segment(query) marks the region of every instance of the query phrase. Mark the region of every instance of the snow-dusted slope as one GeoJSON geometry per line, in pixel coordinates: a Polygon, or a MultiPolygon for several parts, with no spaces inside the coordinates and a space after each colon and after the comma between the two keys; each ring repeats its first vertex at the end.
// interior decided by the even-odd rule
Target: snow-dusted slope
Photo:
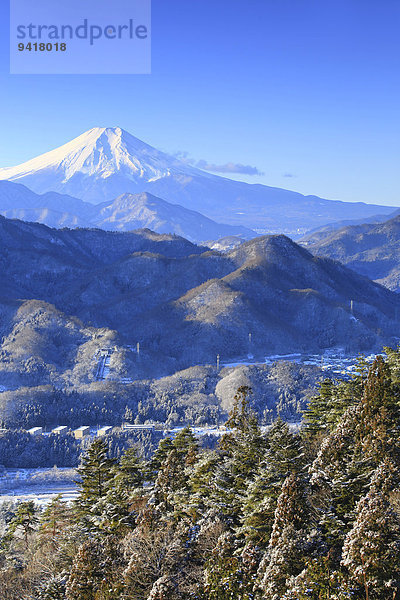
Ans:
{"type": "Polygon", "coordinates": [[[39,194],[50,190],[65,193],[97,203],[105,199],[113,199],[122,192],[130,191],[129,184],[152,181],[175,174],[183,174],[192,175],[196,170],[153,148],[120,128],[94,128],[58,148],[17,166],[0,169],[0,179],[5,179],[25,184],[39,194]]]}
{"type": "Polygon", "coordinates": [[[203,241],[207,239],[218,239],[226,235],[239,236],[242,240],[256,237],[256,233],[244,227],[220,224],[195,211],[190,210],[179,205],[170,203],[144,192],[140,194],[124,194],[111,203],[101,207],[95,221],[96,226],[108,230],[127,231],[135,229],[147,228],[159,233],[174,233],[192,241],[203,241]]]}
{"type": "Polygon", "coordinates": [[[23,185],[7,181],[0,181],[0,214],[9,218],[14,218],[29,221],[40,222],[52,227],[85,227],[89,226],[97,211],[96,207],[79,199],[67,195],[63,195],[55,192],[50,192],[40,195],[37,194],[23,185]]]}
{"type": "Polygon", "coordinates": [[[39,194],[51,191],[59,192],[96,204],[114,199],[126,193],[136,194],[146,192],[172,203],[197,211],[218,222],[248,227],[263,232],[281,232],[297,235],[330,222],[346,219],[362,219],[373,215],[392,212],[393,208],[373,205],[325,200],[315,196],[306,196],[292,191],[260,185],[251,185],[217,176],[195,168],[146,144],[120,128],[94,128],[61,147],[15,167],[0,168],[0,179],[22,183],[39,194]]]}
{"type": "Polygon", "coordinates": [[[147,228],[159,233],[174,233],[195,242],[202,242],[207,239],[217,239],[223,236],[238,236],[244,241],[256,236],[255,232],[244,227],[220,224],[195,211],[190,210],[176,204],[172,204],[146,193],[138,194],[124,194],[113,201],[95,205],[84,202],[79,199],[53,192],[40,195],[33,192],[23,185],[8,181],[0,181],[0,214],[10,218],[42,223],[52,227],[97,227],[108,230],[119,231],[147,228]]]}

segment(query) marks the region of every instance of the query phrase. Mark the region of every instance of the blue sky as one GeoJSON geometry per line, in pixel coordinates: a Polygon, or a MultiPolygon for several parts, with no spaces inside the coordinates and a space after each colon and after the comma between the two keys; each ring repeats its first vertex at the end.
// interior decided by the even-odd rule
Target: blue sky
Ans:
{"type": "Polygon", "coordinates": [[[152,75],[123,76],[33,76],[8,74],[8,0],[2,0],[0,40],[0,166],[13,165],[60,145],[92,127],[119,125],[150,144],[169,152],[187,152],[190,157],[217,165],[230,163],[254,166],[264,175],[235,177],[251,182],[286,188],[334,199],[370,202],[400,206],[398,177],[400,152],[400,4],[397,0],[197,0],[152,0],[152,75]]]}

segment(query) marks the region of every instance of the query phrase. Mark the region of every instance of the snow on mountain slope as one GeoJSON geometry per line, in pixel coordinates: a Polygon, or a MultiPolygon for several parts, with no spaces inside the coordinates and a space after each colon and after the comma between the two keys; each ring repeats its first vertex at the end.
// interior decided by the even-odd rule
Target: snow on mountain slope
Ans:
{"type": "Polygon", "coordinates": [[[160,233],[168,233],[172,232],[193,241],[203,241],[207,239],[217,239],[228,235],[239,236],[243,239],[250,239],[257,236],[254,232],[244,227],[220,224],[195,211],[190,210],[179,205],[170,203],[144,192],[140,194],[123,194],[112,203],[101,208],[95,222],[98,227],[109,230],[127,231],[142,228],[147,228],[160,233]]]}
{"type": "Polygon", "coordinates": [[[15,167],[0,168],[0,180],[8,180],[24,184],[39,194],[51,191],[59,192],[96,204],[114,199],[126,193],[134,194],[147,192],[170,203],[194,210],[218,222],[248,227],[261,233],[270,232],[282,232],[293,235],[303,234],[310,229],[343,219],[360,219],[381,213],[393,212],[393,207],[326,200],[315,196],[304,196],[296,192],[257,184],[252,185],[211,174],[195,168],[146,144],[120,128],[94,128],[58,148],[15,167]]]}
{"type": "Polygon", "coordinates": [[[99,201],[113,198],[120,190],[119,186],[121,181],[138,182],[142,180],[150,182],[172,174],[191,174],[194,169],[155,149],[120,128],[94,128],[56,149],[46,153],[15,167],[0,168],[0,178],[23,183],[39,194],[50,190],[63,192],[67,189],[69,194],[81,197],[89,194],[91,201],[99,201]],[[107,194],[91,197],[89,181],[93,177],[107,182],[107,194]]]}
{"type": "Polygon", "coordinates": [[[10,218],[39,222],[54,227],[82,227],[89,226],[93,218],[97,211],[95,206],[73,197],[53,192],[49,192],[45,194],[39,195],[30,190],[26,186],[8,181],[0,181],[0,214],[10,218]]]}
{"type": "Polygon", "coordinates": [[[253,231],[244,227],[220,224],[195,211],[190,210],[176,204],[172,204],[146,193],[138,194],[125,194],[110,202],[94,205],[72,197],[52,192],[40,195],[36,194],[23,185],[8,181],[0,181],[0,213],[8,218],[37,222],[53,227],[98,227],[106,230],[125,231],[147,228],[159,233],[174,233],[195,242],[227,236],[236,236],[243,240],[250,239],[258,235],[253,231]]]}

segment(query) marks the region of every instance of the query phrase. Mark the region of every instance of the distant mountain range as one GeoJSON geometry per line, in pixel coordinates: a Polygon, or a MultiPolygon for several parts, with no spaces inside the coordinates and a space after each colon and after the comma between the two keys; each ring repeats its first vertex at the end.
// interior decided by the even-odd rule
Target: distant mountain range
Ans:
{"type": "Polygon", "coordinates": [[[314,243],[325,238],[332,233],[349,226],[357,225],[374,224],[383,223],[399,215],[400,213],[400,209],[395,209],[394,211],[388,214],[373,215],[373,216],[366,218],[337,221],[327,224],[322,227],[318,227],[307,232],[307,234],[297,238],[297,241],[301,241],[301,245],[305,245],[309,242],[314,243]]]}
{"type": "Polygon", "coordinates": [[[400,215],[381,223],[356,225],[346,227],[333,231],[323,229],[315,232],[303,238],[300,243],[315,255],[326,256],[340,261],[352,269],[386,286],[391,290],[400,291],[400,215]]]}
{"type": "MultiPolygon", "coordinates": [[[[120,128],[94,128],[55,150],[49,152],[17,166],[0,169],[0,179],[23,184],[38,194],[54,192],[64,195],[65,203],[57,209],[61,215],[50,214],[49,220],[62,221],[64,214],[66,223],[82,223],[83,215],[77,215],[65,195],[96,204],[104,202],[110,203],[122,195],[147,193],[181,208],[173,210],[170,206],[158,207],[160,214],[166,208],[170,215],[160,218],[170,225],[178,211],[178,219],[185,221],[188,216],[182,213],[183,207],[199,213],[217,222],[243,227],[260,232],[281,232],[297,235],[330,222],[347,219],[364,219],[379,214],[388,214],[393,211],[393,207],[326,200],[315,196],[307,196],[287,190],[256,184],[252,185],[228,179],[203,171],[151,147],[120,128]]],[[[117,208],[105,211],[105,224],[108,228],[113,222],[113,212],[121,214],[121,222],[130,222],[131,218],[125,211],[117,208]]],[[[25,218],[30,218],[40,212],[32,213],[26,207],[9,207],[27,211],[13,214],[25,218]]],[[[39,216],[44,217],[51,206],[39,206],[42,211],[39,216]]],[[[220,237],[233,234],[225,232],[220,237]]]]}
{"type": "Polygon", "coordinates": [[[0,241],[2,249],[0,275],[0,337],[0,385],[37,385],[44,382],[61,385],[60,380],[76,383],[93,381],[96,364],[94,353],[104,345],[141,344],[140,362],[131,353],[120,350],[116,372],[137,379],[171,373],[193,364],[214,363],[217,353],[224,360],[230,360],[250,352],[262,356],[278,352],[313,351],[340,346],[351,352],[365,351],[395,342],[400,330],[397,314],[400,304],[400,296],[327,258],[317,258],[285,236],[264,236],[253,239],[224,254],[207,250],[177,236],[159,235],[147,230],[125,233],[108,232],[95,229],[52,229],[39,224],[0,218],[0,241]]]}
{"type": "Polygon", "coordinates": [[[6,217],[42,223],[52,227],[96,227],[107,230],[126,231],[143,228],[148,228],[156,232],[177,234],[196,242],[202,242],[209,239],[214,240],[228,236],[235,236],[243,240],[251,239],[257,235],[253,230],[240,226],[219,224],[197,212],[168,202],[144,192],[140,194],[124,194],[112,201],[94,205],[73,197],[53,192],[38,195],[23,185],[7,181],[0,181],[0,213],[6,217]]]}

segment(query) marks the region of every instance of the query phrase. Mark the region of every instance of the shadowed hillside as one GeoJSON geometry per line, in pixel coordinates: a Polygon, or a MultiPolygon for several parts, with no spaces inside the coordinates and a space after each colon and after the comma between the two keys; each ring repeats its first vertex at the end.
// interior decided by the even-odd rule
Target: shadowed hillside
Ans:
{"type": "Polygon", "coordinates": [[[400,216],[395,217],[383,223],[358,225],[346,227],[334,232],[326,231],[317,232],[304,238],[301,243],[314,254],[325,256],[338,260],[358,272],[384,285],[392,290],[400,291],[400,216]]]}
{"type": "Polygon", "coordinates": [[[96,329],[107,330],[111,345],[141,345],[140,362],[121,354],[115,366],[116,373],[134,378],[158,376],[200,363],[213,364],[218,353],[223,361],[246,355],[249,351],[262,357],[275,352],[312,351],[339,345],[350,352],[364,351],[394,342],[400,331],[396,316],[400,303],[398,296],[332,260],[316,257],[284,236],[267,236],[254,239],[225,254],[206,250],[176,236],[158,235],[146,230],[127,233],[114,233],[97,230],[55,230],[41,225],[0,218],[0,237],[3,249],[0,275],[0,282],[7,301],[2,301],[3,375],[8,382],[20,369],[22,380],[26,383],[28,354],[36,357],[33,372],[43,373],[44,381],[56,382],[62,370],[62,381],[88,381],[89,355],[82,350],[96,334],[96,329]],[[252,346],[249,348],[249,333],[252,333],[252,346]],[[23,358],[23,346],[27,356],[23,358]]]}

